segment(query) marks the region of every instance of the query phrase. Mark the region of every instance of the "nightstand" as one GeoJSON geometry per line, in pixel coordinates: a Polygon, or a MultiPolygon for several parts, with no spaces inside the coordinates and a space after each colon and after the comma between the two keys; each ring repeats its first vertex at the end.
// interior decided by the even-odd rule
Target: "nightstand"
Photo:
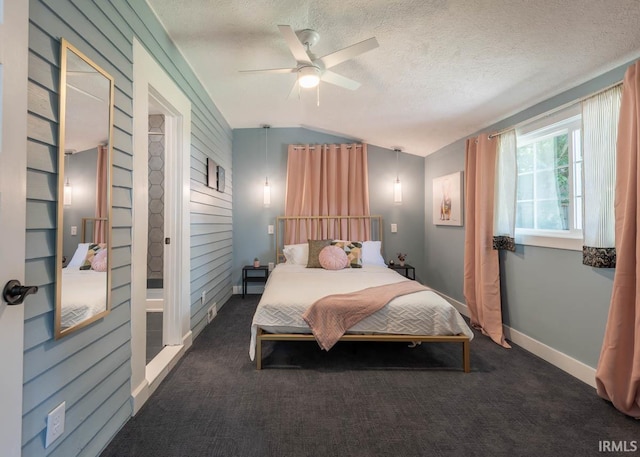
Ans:
{"type": "Polygon", "coordinates": [[[251,266],[244,266],[242,272],[243,291],[242,296],[244,299],[247,292],[247,285],[249,282],[262,283],[266,283],[269,275],[269,271],[268,266],[261,266],[257,267],[251,266]]]}
{"type": "Polygon", "coordinates": [[[412,280],[415,280],[415,268],[408,264],[403,265],[405,266],[400,266],[399,264],[395,264],[393,265],[389,265],[389,268],[399,272],[399,273],[412,280]]]}

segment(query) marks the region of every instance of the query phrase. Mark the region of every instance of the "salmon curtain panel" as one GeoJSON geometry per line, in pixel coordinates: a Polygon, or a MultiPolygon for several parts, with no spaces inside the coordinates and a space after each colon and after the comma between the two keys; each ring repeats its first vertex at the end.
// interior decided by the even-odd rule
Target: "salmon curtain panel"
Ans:
{"type": "Polygon", "coordinates": [[[640,62],[636,62],[626,72],[623,84],[616,150],[616,177],[614,210],[615,216],[615,233],[616,267],[607,325],[596,374],[597,393],[603,398],[612,402],[615,407],[623,413],[640,419],[640,268],[638,264],[640,253],[640,234],[638,230],[640,183],[638,177],[640,170],[639,156],[640,138],[640,62]]]}
{"type": "MultiPolygon", "coordinates": [[[[285,216],[369,216],[369,204],[367,150],[367,144],[333,144],[331,145],[289,145],[288,150],[287,175],[285,201],[285,216]]],[[[346,238],[347,232],[353,241],[370,240],[370,223],[361,221],[345,221],[332,223],[325,220],[320,224],[302,221],[298,223],[286,221],[284,243],[293,244],[305,242],[309,239],[323,239],[346,238]]]]}
{"type": "Polygon", "coordinates": [[[107,223],[106,219],[108,216],[108,147],[104,145],[100,145],[96,148],[98,153],[97,158],[96,189],[96,206],[94,230],[93,239],[95,243],[106,243],[107,237],[107,223]]]}
{"type": "Polygon", "coordinates": [[[468,139],[466,144],[465,167],[466,183],[465,208],[464,283],[464,294],[471,318],[471,324],[498,344],[506,348],[511,346],[505,341],[502,325],[499,267],[499,251],[493,248],[494,198],[496,181],[497,139],[492,139],[485,133],[476,138],[468,139]]]}

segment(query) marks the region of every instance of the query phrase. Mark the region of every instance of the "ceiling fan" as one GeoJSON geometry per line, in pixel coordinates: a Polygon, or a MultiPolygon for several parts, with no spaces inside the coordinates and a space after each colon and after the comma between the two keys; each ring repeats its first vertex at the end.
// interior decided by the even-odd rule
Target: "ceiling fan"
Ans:
{"type": "Polygon", "coordinates": [[[375,37],[370,38],[319,58],[314,55],[310,50],[320,39],[319,33],[307,28],[296,33],[290,25],[278,25],[279,29],[286,41],[292,54],[296,60],[296,67],[255,70],[244,70],[240,72],[249,73],[274,73],[278,74],[297,73],[297,80],[292,91],[296,88],[314,88],[322,81],[351,90],[356,90],[362,85],[358,82],[329,70],[331,68],[341,63],[378,47],[379,45],[375,37]]]}

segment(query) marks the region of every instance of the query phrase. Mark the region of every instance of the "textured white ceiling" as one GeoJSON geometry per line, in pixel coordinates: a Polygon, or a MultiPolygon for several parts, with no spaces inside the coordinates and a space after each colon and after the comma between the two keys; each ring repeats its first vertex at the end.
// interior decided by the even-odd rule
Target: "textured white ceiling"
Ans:
{"type": "Polygon", "coordinates": [[[401,147],[404,152],[424,156],[519,111],[640,56],[640,0],[632,0],[316,0],[147,0],[199,77],[232,128],[254,128],[266,123],[276,127],[303,126],[361,140],[386,148],[401,147]],[[315,90],[303,92],[301,98],[287,98],[296,78],[294,74],[240,74],[239,70],[295,66],[295,61],[276,25],[289,24],[296,30],[311,28],[319,32],[322,39],[311,49],[319,57],[375,35],[381,47],[332,68],[335,72],[363,83],[356,92],[322,83],[320,87],[320,104],[317,108],[315,90]]]}

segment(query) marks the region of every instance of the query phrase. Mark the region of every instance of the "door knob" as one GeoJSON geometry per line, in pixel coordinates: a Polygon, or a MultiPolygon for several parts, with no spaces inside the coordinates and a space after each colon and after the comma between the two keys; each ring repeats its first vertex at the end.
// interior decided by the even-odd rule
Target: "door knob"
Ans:
{"type": "Polygon", "coordinates": [[[19,280],[15,280],[8,281],[3,290],[3,299],[10,305],[17,305],[22,304],[26,296],[37,293],[39,288],[36,286],[22,286],[19,280]]]}

